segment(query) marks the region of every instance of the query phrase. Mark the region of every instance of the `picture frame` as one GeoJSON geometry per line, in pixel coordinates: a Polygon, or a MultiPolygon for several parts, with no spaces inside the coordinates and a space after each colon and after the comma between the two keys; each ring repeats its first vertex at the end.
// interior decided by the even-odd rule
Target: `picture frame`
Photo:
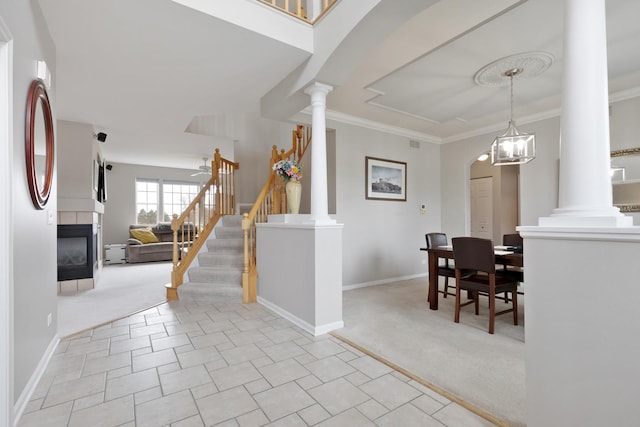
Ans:
{"type": "Polygon", "coordinates": [[[366,183],[365,198],[369,200],[406,201],[407,189],[407,166],[406,162],[378,158],[367,156],[365,158],[365,185],[366,183]]]}

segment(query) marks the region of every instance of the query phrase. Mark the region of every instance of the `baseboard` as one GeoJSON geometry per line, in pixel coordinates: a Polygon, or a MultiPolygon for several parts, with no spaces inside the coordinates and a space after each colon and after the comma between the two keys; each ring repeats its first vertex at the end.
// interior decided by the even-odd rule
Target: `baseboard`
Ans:
{"type": "Polygon", "coordinates": [[[342,287],[343,291],[346,291],[365,287],[381,285],[402,281],[414,279],[417,278],[426,277],[429,275],[426,273],[417,274],[405,276],[391,278],[374,281],[348,285],[342,287]]]}
{"type": "Polygon", "coordinates": [[[257,298],[257,302],[282,317],[314,336],[319,336],[340,328],[344,327],[344,323],[342,320],[317,326],[314,326],[276,305],[265,299],[258,296],[257,298]]]}
{"type": "Polygon", "coordinates": [[[56,348],[60,341],[60,337],[56,334],[50,342],[41,359],[22,392],[14,405],[14,426],[17,426],[22,415],[41,378],[44,373],[49,362],[54,353],[56,348]]]}

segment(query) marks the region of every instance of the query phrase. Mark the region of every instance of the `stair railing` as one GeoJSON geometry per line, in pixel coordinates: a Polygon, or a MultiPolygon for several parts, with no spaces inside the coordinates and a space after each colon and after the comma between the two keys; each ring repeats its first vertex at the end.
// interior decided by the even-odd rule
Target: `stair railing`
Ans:
{"type": "MultiPolygon", "coordinates": [[[[283,12],[309,22],[311,22],[308,18],[304,6],[305,0],[257,0],[275,8],[283,12]]],[[[321,16],[332,6],[338,1],[336,0],[322,0],[322,9],[318,15],[313,21],[317,20],[321,16]]]]}
{"type": "Polygon", "coordinates": [[[242,224],[244,243],[244,255],[242,279],[243,297],[243,303],[255,302],[257,298],[256,238],[256,223],[263,223],[268,222],[268,215],[286,213],[286,195],[283,180],[273,169],[273,165],[280,160],[292,159],[299,163],[311,142],[311,128],[301,125],[297,125],[296,130],[292,131],[292,145],[289,150],[281,149],[279,153],[277,146],[273,145],[270,162],[270,174],[259,194],[249,213],[243,215],[242,224]]]}
{"type": "Polygon", "coordinates": [[[194,199],[181,215],[173,218],[171,225],[173,233],[173,268],[171,274],[171,283],[166,285],[167,300],[178,300],[177,288],[183,283],[185,273],[217,223],[222,216],[234,214],[236,205],[235,194],[235,170],[239,168],[239,164],[230,161],[221,157],[219,149],[216,149],[211,167],[211,177],[194,199]]]}

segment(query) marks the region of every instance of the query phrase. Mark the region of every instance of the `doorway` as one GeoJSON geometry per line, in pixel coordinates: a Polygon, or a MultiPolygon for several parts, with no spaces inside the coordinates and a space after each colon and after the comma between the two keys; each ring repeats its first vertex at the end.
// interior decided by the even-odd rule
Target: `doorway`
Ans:
{"type": "Polygon", "coordinates": [[[492,192],[493,182],[493,177],[484,177],[482,178],[472,178],[470,184],[470,202],[471,236],[480,238],[493,239],[493,196],[492,192]]]}
{"type": "Polygon", "coordinates": [[[0,271],[0,338],[0,369],[0,425],[12,425],[13,411],[13,352],[5,350],[13,348],[13,263],[12,250],[13,243],[12,230],[13,226],[12,215],[12,196],[11,187],[13,142],[12,111],[13,84],[11,71],[12,57],[12,38],[8,28],[0,16],[0,198],[3,202],[0,208],[0,271]]]}
{"type": "Polygon", "coordinates": [[[469,215],[471,236],[492,239],[495,245],[502,244],[502,235],[516,233],[516,227],[520,225],[519,198],[519,165],[494,166],[487,160],[483,161],[477,160],[471,164],[470,169],[469,215]]]}

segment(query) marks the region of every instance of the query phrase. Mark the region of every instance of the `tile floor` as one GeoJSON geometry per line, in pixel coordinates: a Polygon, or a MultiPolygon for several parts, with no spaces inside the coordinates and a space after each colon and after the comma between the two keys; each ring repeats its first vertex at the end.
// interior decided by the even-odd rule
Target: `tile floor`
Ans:
{"type": "Polygon", "coordinates": [[[230,296],[213,303],[170,302],[97,328],[72,336],[61,341],[20,420],[19,427],[96,426],[163,426],[180,427],[203,426],[448,426],[452,427],[491,426],[489,422],[406,376],[330,335],[314,337],[258,304],[243,305],[230,296]]]}

